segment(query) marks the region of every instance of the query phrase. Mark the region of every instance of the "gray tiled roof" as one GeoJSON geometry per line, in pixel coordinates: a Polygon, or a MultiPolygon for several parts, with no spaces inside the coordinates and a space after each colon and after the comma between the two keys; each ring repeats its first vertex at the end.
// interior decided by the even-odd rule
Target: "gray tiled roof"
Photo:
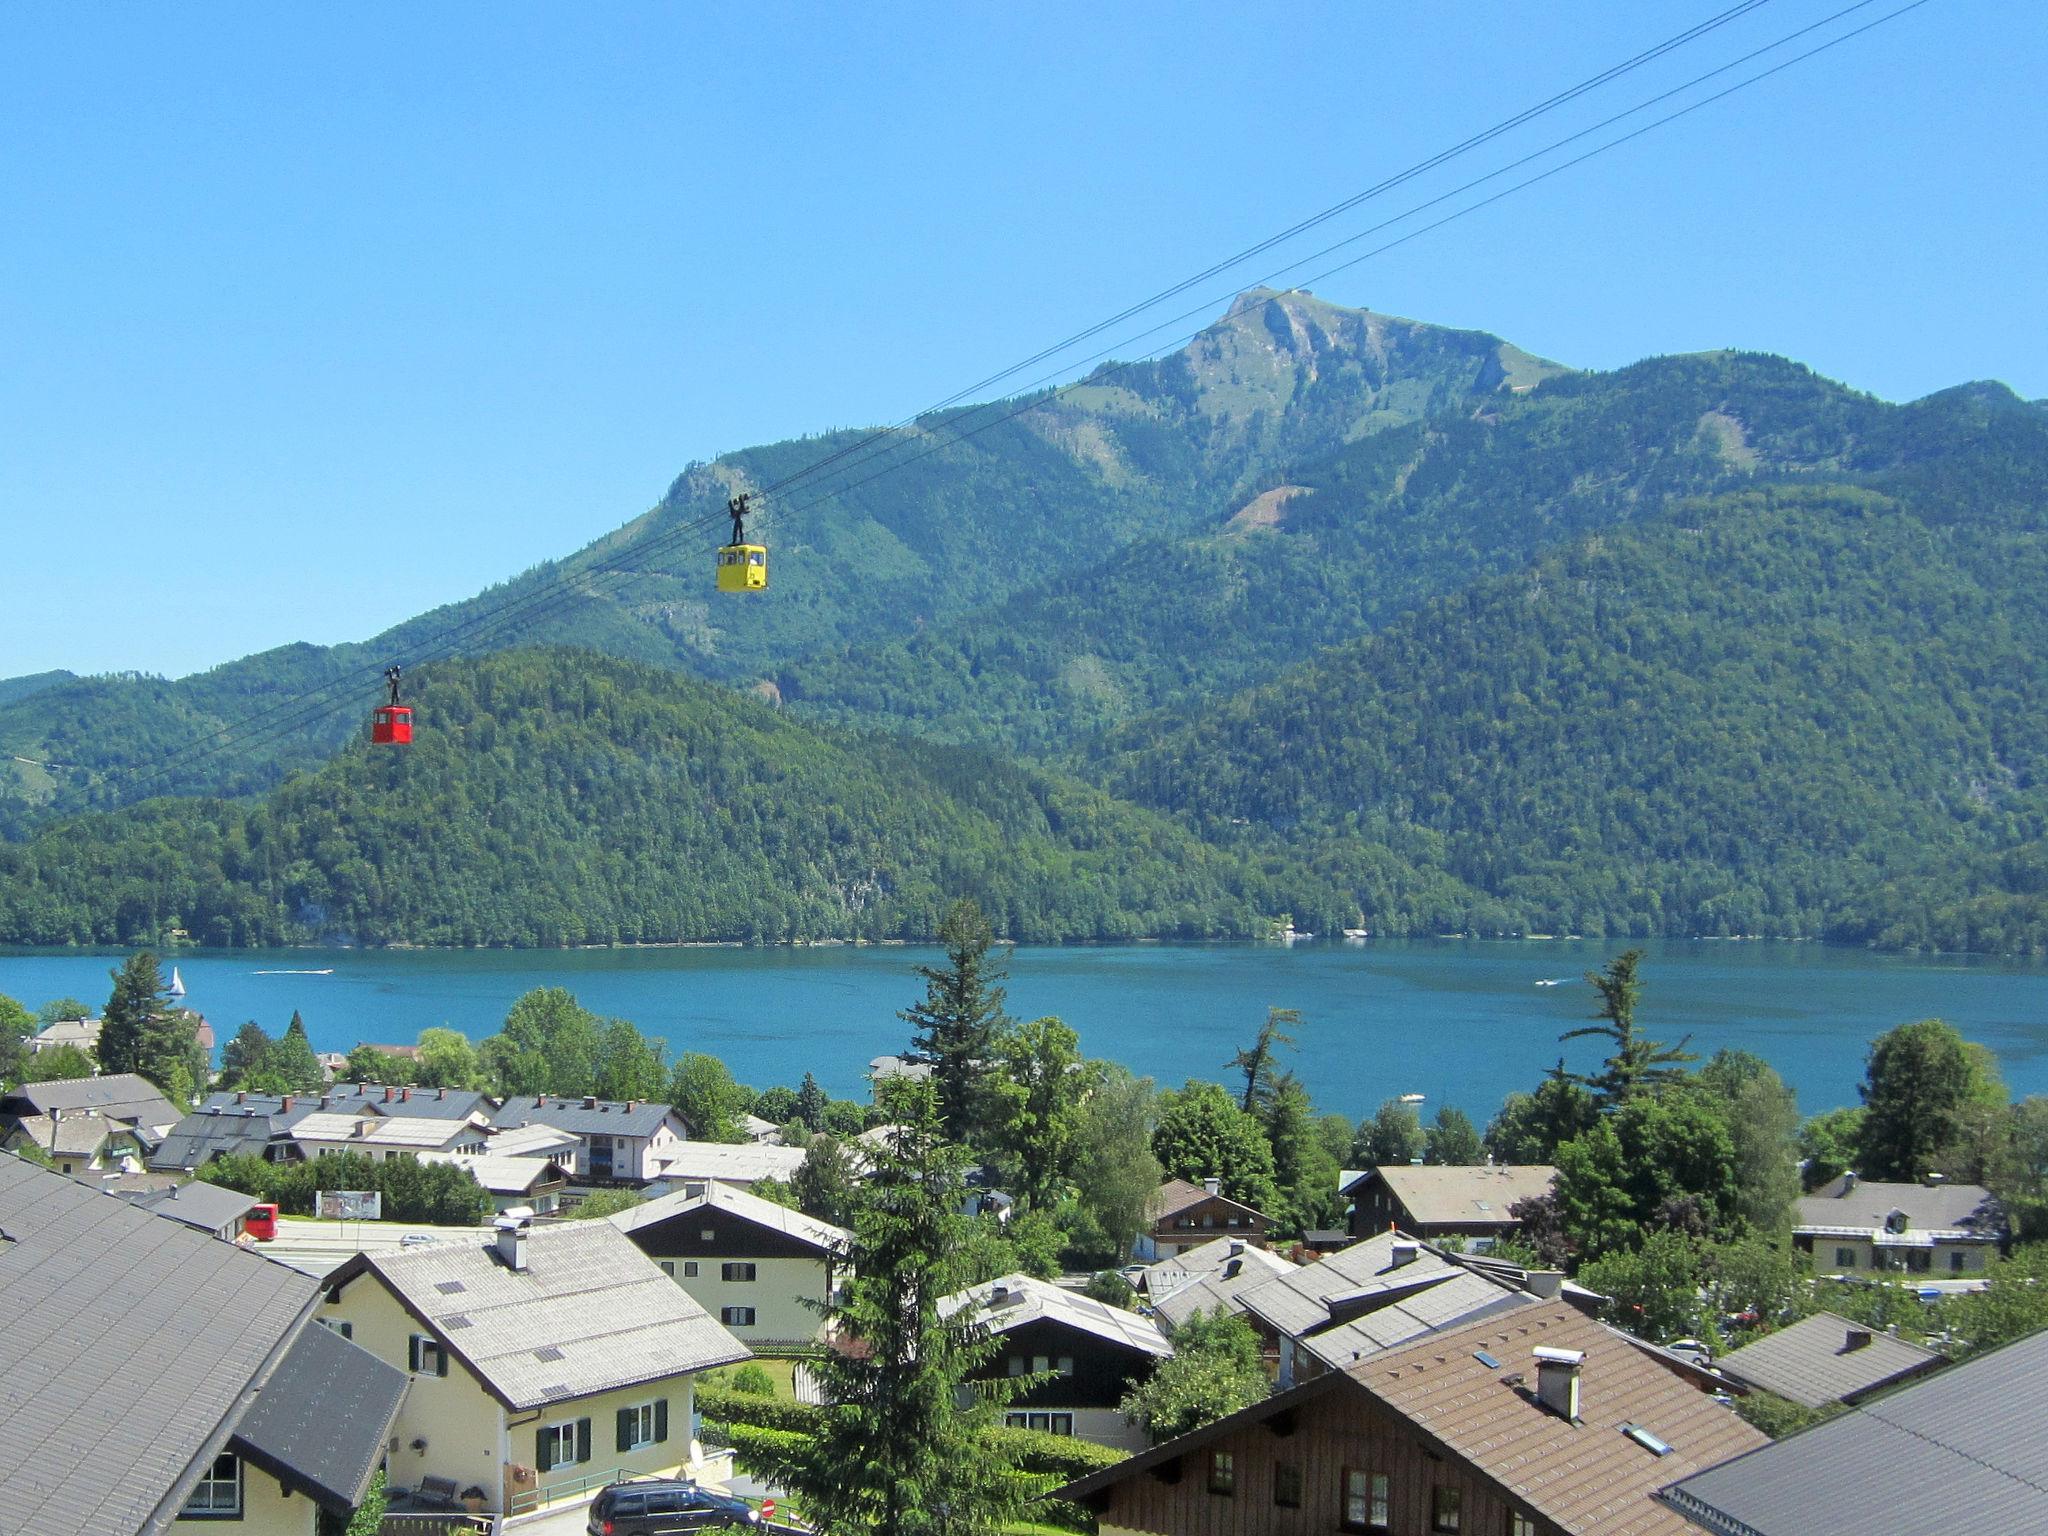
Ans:
{"type": "Polygon", "coordinates": [[[1070,1326],[1119,1347],[1161,1357],[1172,1355],[1173,1347],[1156,1323],[1145,1317],[1021,1273],[1014,1273],[941,1299],[938,1305],[941,1316],[950,1316],[967,1306],[974,1309],[975,1319],[992,1333],[1005,1333],[1032,1321],[1048,1320],[1070,1326]]]}
{"type": "Polygon", "coordinates": [[[2048,1336],[2037,1334],[1886,1394],[1820,1425],[1676,1482],[1664,1494],[1699,1526],[1723,1536],[1807,1536],[1819,1532],[1884,1532],[1886,1536],[1951,1536],[1959,1530],[2034,1533],[2048,1526],[2048,1336]]]}
{"type": "Polygon", "coordinates": [[[707,1207],[721,1210],[741,1219],[791,1238],[828,1255],[846,1252],[852,1237],[845,1229],[743,1191],[713,1182],[700,1195],[669,1194],[606,1218],[620,1231],[626,1233],[707,1207]]]}
{"type": "Polygon", "coordinates": [[[1538,1297],[1511,1288],[1478,1272],[1459,1271],[1435,1284],[1431,1284],[1358,1316],[1306,1335],[1300,1341],[1303,1348],[1333,1367],[1341,1368],[1425,1336],[1495,1316],[1537,1302],[1538,1297]]]}
{"type": "Polygon", "coordinates": [[[247,1152],[260,1155],[271,1142],[286,1137],[283,1120],[255,1110],[200,1111],[184,1117],[149,1155],[148,1166],[159,1171],[195,1170],[217,1157],[247,1152]]]}
{"type": "Polygon", "coordinates": [[[599,1134],[650,1138],[672,1112],[669,1104],[654,1101],[613,1101],[599,1100],[588,1104],[585,1099],[526,1095],[512,1097],[491,1116],[491,1125],[500,1128],[539,1124],[585,1136],[599,1134]]]}
{"type": "Polygon", "coordinates": [[[201,1103],[202,1111],[219,1108],[225,1112],[244,1110],[273,1115],[292,1125],[302,1116],[324,1111],[349,1115],[366,1111],[393,1117],[461,1120],[473,1113],[489,1114],[493,1103],[485,1094],[473,1090],[389,1087],[385,1085],[336,1082],[315,1093],[291,1094],[292,1108],[283,1109],[284,1096],[246,1091],[216,1091],[201,1103]]]}
{"type": "Polygon", "coordinates": [[[1146,1294],[1155,1313],[1175,1327],[1197,1313],[1235,1309],[1235,1297],[1297,1267],[1291,1262],[1241,1239],[1225,1237],[1212,1240],[1147,1268],[1144,1277],[1146,1294]]]}
{"type": "Polygon", "coordinates": [[[1732,1352],[1714,1363],[1723,1375],[1811,1408],[1864,1395],[1887,1383],[1937,1367],[1943,1358],[1936,1352],[1823,1311],[1732,1352]]]}
{"type": "Polygon", "coordinates": [[[91,1109],[111,1119],[133,1119],[147,1129],[170,1125],[180,1119],[180,1113],[151,1082],[131,1072],[80,1079],[63,1079],[24,1085],[9,1091],[7,1098],[30,1106],[29,1112],[47,1114],[54,1110],[68,1112],[91,1109]]]}
{"type": "Polygon", "coordinates": [[[0,1523],[11,1536],[96,1536],[163,1529],[244,1405],[253,1379],[258,1384],[319,1293],[316,1280],[116,1198],[8,1156],[0,1156],[0,1443],[0,1523]]]}
{"type": "Polygon", "coordinates": [[[696,1180],[750,1183],[765,1178],[790,1181],[807,1157],[803,1149],[762,1143],[728,1144],[690,1141],[674,1147],[660,1155],[659,1176],[672,1182],[696,1180]]]}
{"type": "Polygon", "coordinates": [[[1352,1195],[1376,1177],[1418,1226],[1513,1223],[1510,1208],[1519,1201],[1548,1193],[1555,1179],[1555,1169],[1547,1165],[1424,1165],[1390,1164],[1364,1172],[1341,1192],[1352,1195]]]}
{"type": "Polygon", "coordinates": [[[154,1214],[178,1221],[202,1231],[218,1233],[245,1215],[257,1202],[254,1196],[200,1180],[196,1180],[166,1190],[125,1197],[154,1214]]]}
{"type": "Polygon", "coordinates": [[[287,1484],[338,1514],[348,1514],[359,1504],[385,1453],[385,1442],[409,1384],[405,1374],[325,1327],[304,1328],[252,1404],[237,1422],[230,1445],[287,1484]]]}
{"type": "Polygon", "coordinates": [[[334,1272],[335,1283],[372,1271],[507,1405],[518,1410],[746,1359],[750,1353],[620,1232],[603,1220],[533,1228],[527,1237],[527,1269],[514,1273],[499,1260],[492,1244],[452,1244],[358,1257],[334,1272]]]}
{"type": "Polygon", "coordinates": [[[18,1123],[19,1130],[45,1152],[89,1157],[97,1153],[114,1134],[129,1138],[132,1130],[125,1122],[109,1119],[93,1111],[78,1111],[54,1118],[47,1115],[24,1116],[18,1123]]]}
{"type": "Polygon", "coordinates": [[[1423,1283],[1438,1283],[1463,1272],[1459,1267],[1409,1236],[1383,1232],[1240,1293],[1242,1305],[1284,1334],[1300,1337],[1325,1327],[1333,1320],[1332,1303],[1340,1300],[1359,1307],[1373,1291],[1409,1290],[1423,1283]],[[1393,1247],[1400,1242],[1416,1249],[1410,1262],[1396,1266],[1393,1247]]]}
{"type": "Polygon", "coordinates": [[[1955,1183],[1935,1184],[1864,1181],[1846,1175],[1795,1203],[1795,1229],[1817,1233],[1864,1233],[1884,1228],[1890,1212],[1899,1211],[1906,1217],[1906,1235],[1924,1237],[1937,1232],[1990,1240],[2002,1231],[2004,1223],[1991,1193],[1981,1186],[1955,1183]]]}

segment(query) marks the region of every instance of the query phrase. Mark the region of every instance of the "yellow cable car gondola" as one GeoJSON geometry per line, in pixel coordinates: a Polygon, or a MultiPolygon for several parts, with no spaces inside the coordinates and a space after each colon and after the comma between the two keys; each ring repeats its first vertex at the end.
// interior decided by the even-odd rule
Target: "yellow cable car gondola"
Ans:
{"type": "Polygon", "coordinates": [[[716,551],[716,583],[718,591],[737,593],[765,590],[768,584],[767,550],[763,545],[746,542],[744,523],[749,496],[742,494],[729,499],[728,510],[732,519],[732,542],[716,551]]]}

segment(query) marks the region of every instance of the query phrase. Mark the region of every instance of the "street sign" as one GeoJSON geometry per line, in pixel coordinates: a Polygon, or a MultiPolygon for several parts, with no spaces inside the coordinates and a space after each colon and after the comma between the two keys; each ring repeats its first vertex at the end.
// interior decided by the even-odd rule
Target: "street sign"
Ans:
{"type": "Polygon", "coordinates": [[[373,1191],[332,1190],[316,1192],[316,1215],[324,1219],[347,1220],[381,1220],[381,1192],[373,1191]]]}

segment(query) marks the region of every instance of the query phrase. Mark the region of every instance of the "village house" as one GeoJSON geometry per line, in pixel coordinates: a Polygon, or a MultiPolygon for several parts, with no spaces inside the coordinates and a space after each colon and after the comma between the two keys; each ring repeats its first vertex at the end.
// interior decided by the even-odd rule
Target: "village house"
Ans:
{"type": "MultiPolygon", "coordinates": [[[[1766,1444],[1765,1437],[1711,1397],[1682,1369],[1563,1303],[1553,1302],[1474,1322],[1322,1375],[1055,1491],[1095,1512],[1103,1536],[1290,1536],[1336,1532],[1489,1536],[1685,1536],[1686,1520],[1656,1496],[1664,1484],[1766,1444]]],[[[1880,1524],[1806,1527],[1808,1531],[1886,1529],[1880,1524]]]]}
{"type": "Polygon", "coordinates": [[[1873,1398],[1819,1425],[1696,1473],[1671,1478],[1663,1496],[1671,1508],[1690,1519],[1689,1536],[1818,1536],[1822,1533],[1882,1533],[1886,1536],[1950,1536],[1959,1531],[2008,1533],[2048,1531],[2048,1344],[2048,1333],[2038,1333],[1873,1398]]]}
{"type": "Polygon", "coordinates": [[[662,1158],[689,1141],[690,1129],[667,1103],[640,1100],[612,1101],[589,1096],[573,1098],[519,1094],[508,1099],[489,1119],[496,1130],[543,1126],[576,1136],[576,1148],[557,1157],[578,1184],[641,1186],[660,1176],[662,1158]]]}
{"type": "Polygon", "coordinates": [[[1823,1311],[1783,1327],[1714,1361],[1715,1371],[1743,1387],[1768,1392],[1810,1409],[1838,1402],[1854,1404],[1874,1393],[1941,1369],[1947,1362],[1941,1354],[1869,1326],[1823,1311]]]}
{"type": "Polygon", "coordinates": [[[998,1340],[995,1355],[974,1373],[985,1380],[1038,1375],[1044,1379],[1020,1391],[1004,1411],[1007,1425],[1076,1437],[1123,1450],[1145,1445],[1144,1433],[1128,1421],[1118,1407],[1128,1389],[1146,1379],[1174,1349],[1164,1332],[1150,1319],[1019,1272],[941,1299],[940,1315],[953,1318],[965,1308],[974,1321],[998,1340]]]}
{"type": "Polygon", "coordinates": [[[108,1121],[124,1123],[136,1130],[147,1144],[154,1146],[180,1118],[180,1113],[151,1082],[132,1072],[26,1084],[0,1092],[0,1134],[10,1131],[27,1119],[45,1117],[53,1119],[89,1111],[108,1121]]]}
{"type": "Polygon", "coordinates": [[[831,1297],[852,1238],[845,1230],[724,1184],[710,1183],[689,1194],[669,1194],[607,1218],[726,1329],[750,1345],[807,1345],[824,1332],[819,1306],[831,1297]]]}
{"type": "MultiPolygon", "coordinates": [[[[331,1084],[318,1094],[269,1094],[245,1090],[226,1090],[210,1094],[194,1112],[183,1117],[150,1155],[149,1168],[164,1172],[193,1172],[221,1156],[249,1154],[275,1162],[302,1161],[312,1145],[332,1145],[332,1139],[303,1143],[295,1133],[310,1117],[346,1117],[435,1122],[457,1125],[488,1114],[493,1102],[480,1092],[441,1088],[415,1088],[365,1083],[331,1084]]],[[[378,1150],[398,1150],[396,1143],[383,1143],[378,1150]]]]}
{"type": "Polygon", "coordinates": [[[558,1209],[569,1182],[567,1168],[551,1157],[506,1154],[496,1151],[494,1138],[481,1153],[425,1151],[419,1154],[420,1162],[445,1162],[467,1170],[490,1197],[496,1214],[517,1210],[533,1215],[549,1215],[558,1209]]]}
{"type": "Polygon", "coordinates": [[[1514,1234],[1521,1223],[1510,1213],[1515,1203],[1550,1193],[1556,1170],[1549,1165],[1435,1165],[1389,1164],[1359,1171],[1342,1186],[1341,1193],[1351,1201],[1350,1232],[1358,1239],[1395,1229],[1433,1242],[1454,1237],[1488,1242],[1514,1234]]]}
{"type": "Polygon", "coordinates": [[[0,1140],[0,1149],[16,1153],[32,1147],[50,1158],[52,1166],[64,1174],[84,1176],[103,1172],[139,1171],[152,1142],[130,1122],[108,1119],[93,1109],[21,1117],[0,1140]]]}
{"type": "Polygon", "coordinates": [[[1265,1213],[1220,1194],[1220,1179],[1210,1177],[1198,1186],[1176,1178],[1165,1181],[1146,1204],[1146,1228],[1139,1233],[1132,1247],[1133,1259],[1150,1265],[1221,1236],[1238,1236],[1252,1246],[1265,1247],[1270,1223],[1265,1213]]]}
{"type": "Polygon", "coordinates": [[[693,1438],[694,1377],[703,1370],[745,1359],[749,1352],[612,1226],[599,1220],[533,1228],[521,1218],[500,1217],[493,1241],[453,1243],[356,1256],[328,1275],[321,1320],[409,1375],[413,1384],[398,1418],[388,1477],[423,1503],[454,1498],[496,1514],[519,1514],[622,1477],[702,1473],[702,1452],[693,1438]]]}
{"type": "Polygon", "coordinates": [[[1142,1270],[1138,1284],[1154,1314],[1170,1327],[1177,1327],[1199,1313],[1238,1311],[1237,1296],[1299,1266],[1267,1250],[1251,1246],[1241,1237],[1219,1237],[1142,1270]]]}
{"type": "Polygon", "coordinates": [[[96,1058],[102,1026],[102,1019],[90,1017],[52,1021],[23,1042],[31,1054],[66,1046],[80,1050],[96,1058]]]}
{"type": "Polygon", "coordinates": [[[255,1197],[224,1187],[197,1180],[163,1189],[124,1193],[122,1197],[158,1216],[178,1222],[221,1240],[232,1242],[244,1236],[248,1215],[258,1202],[255,1197]]]}
{"type": "Polygon", "coordinates": [[[1940,1181],[1925,1183],[1865,1181],[1849,1172],[1795,1203],[1794,1247],[1811,1257],[1815,1274],[1850,1276],[1875,1272],[1923,1276],[1931,1280],[1980,1280],[2008,1235],[2005,1218],[1989,1191],[1981,1186],[1940,1181]]]}
{"type": "Polygon", "coordinates": [[[310,1321],[322,1294],[319,1281],[184,1224],[15,1158],[0,1158],[0,1388],[8,1405],[0,1470],[0,1528],[49,1536],[157,1536],[230,1526],[251,1536],[323,1536],[339,1529],[370,1488],[407,1387],[404,1375],[310,1321]]]}
{"type": "Polygon", "coordinates": [[[763,1179],[772,1179],[785,1184],[793,1180],[807,1156],[802,1149],[765,1143],[728,1144],[688,1141],[669,1147],[657,1160],[656,1178],[646,1187],[650,1197],[676,1194],[695,1195],[711,1183],[744,1189],[763,1179]]]}
{"type": "Polygon", "coordinates": [[[289,1125],[289,1133],[304,1161],[350,1153],[382,1162],[398,1156],[416,1159],[427,1153],[480,1154],[485,1148],[488,1132],[481,1114],[464,1120],[421,1117],[399,1117],[366,1112],[339,1113],[322,1111],[300,1117],[289,1125]]]}
{"type": "Polygon", "coordinates": [[[1283,1388],[1428,1335],[1562,1294],[1563,1276],[1552,1271],[1525,1283],[1466,1264],[1403,1233],[1382,1233],[1307,1265],[1298,1267],[1235,1294],[1234,1302],[1277,1355],[1277,1378],[1283,1388]]]}

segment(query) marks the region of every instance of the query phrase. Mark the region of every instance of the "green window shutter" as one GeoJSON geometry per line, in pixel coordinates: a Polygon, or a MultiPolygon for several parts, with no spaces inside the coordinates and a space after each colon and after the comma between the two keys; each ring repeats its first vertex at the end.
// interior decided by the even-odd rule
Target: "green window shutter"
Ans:
{"type": "Polygon", "coordinates": [[[537,1435],[536,1463],[539,1471],[544,1474],[552,1469],[551,1436],[547,1429],[543,1428],[537,1435]]]}
{"type": "Polygon", "coordinates": [[[408,1342],[408,1371],[417,1373],[420,1368],[420,1338],[416,1335],[411,1335],[408,1342]]]}
{"type": "Polygon", "coordinates": [[[668,1437],[668,1401],[664,1398],[655,1401],[655,1414],[654,1439],[656,1443],[665,1443],[668,1437]]]}
{"type": "Polygon", "coordinates": [[[577,1455],[579,1462],[587,1463],[591,1458],[592,1438],[592,1420],[586,1417],[578,1420],[576,1426],[577,1455]]]}
{"type": "Polygon", "coordinates": [[[621,1408],[616,1413],[616,1451],[623,1453],[633,1449],[632,1437],[634,1414],[632,1409],[621,1408]]]}
{"type": "Polygon", "coordinates": [[[446,1377],[448,1373],[448,1350],[445,1343],[438,1346],[436,1350],[436,1374],[441,1377],[446,1377]]]}

